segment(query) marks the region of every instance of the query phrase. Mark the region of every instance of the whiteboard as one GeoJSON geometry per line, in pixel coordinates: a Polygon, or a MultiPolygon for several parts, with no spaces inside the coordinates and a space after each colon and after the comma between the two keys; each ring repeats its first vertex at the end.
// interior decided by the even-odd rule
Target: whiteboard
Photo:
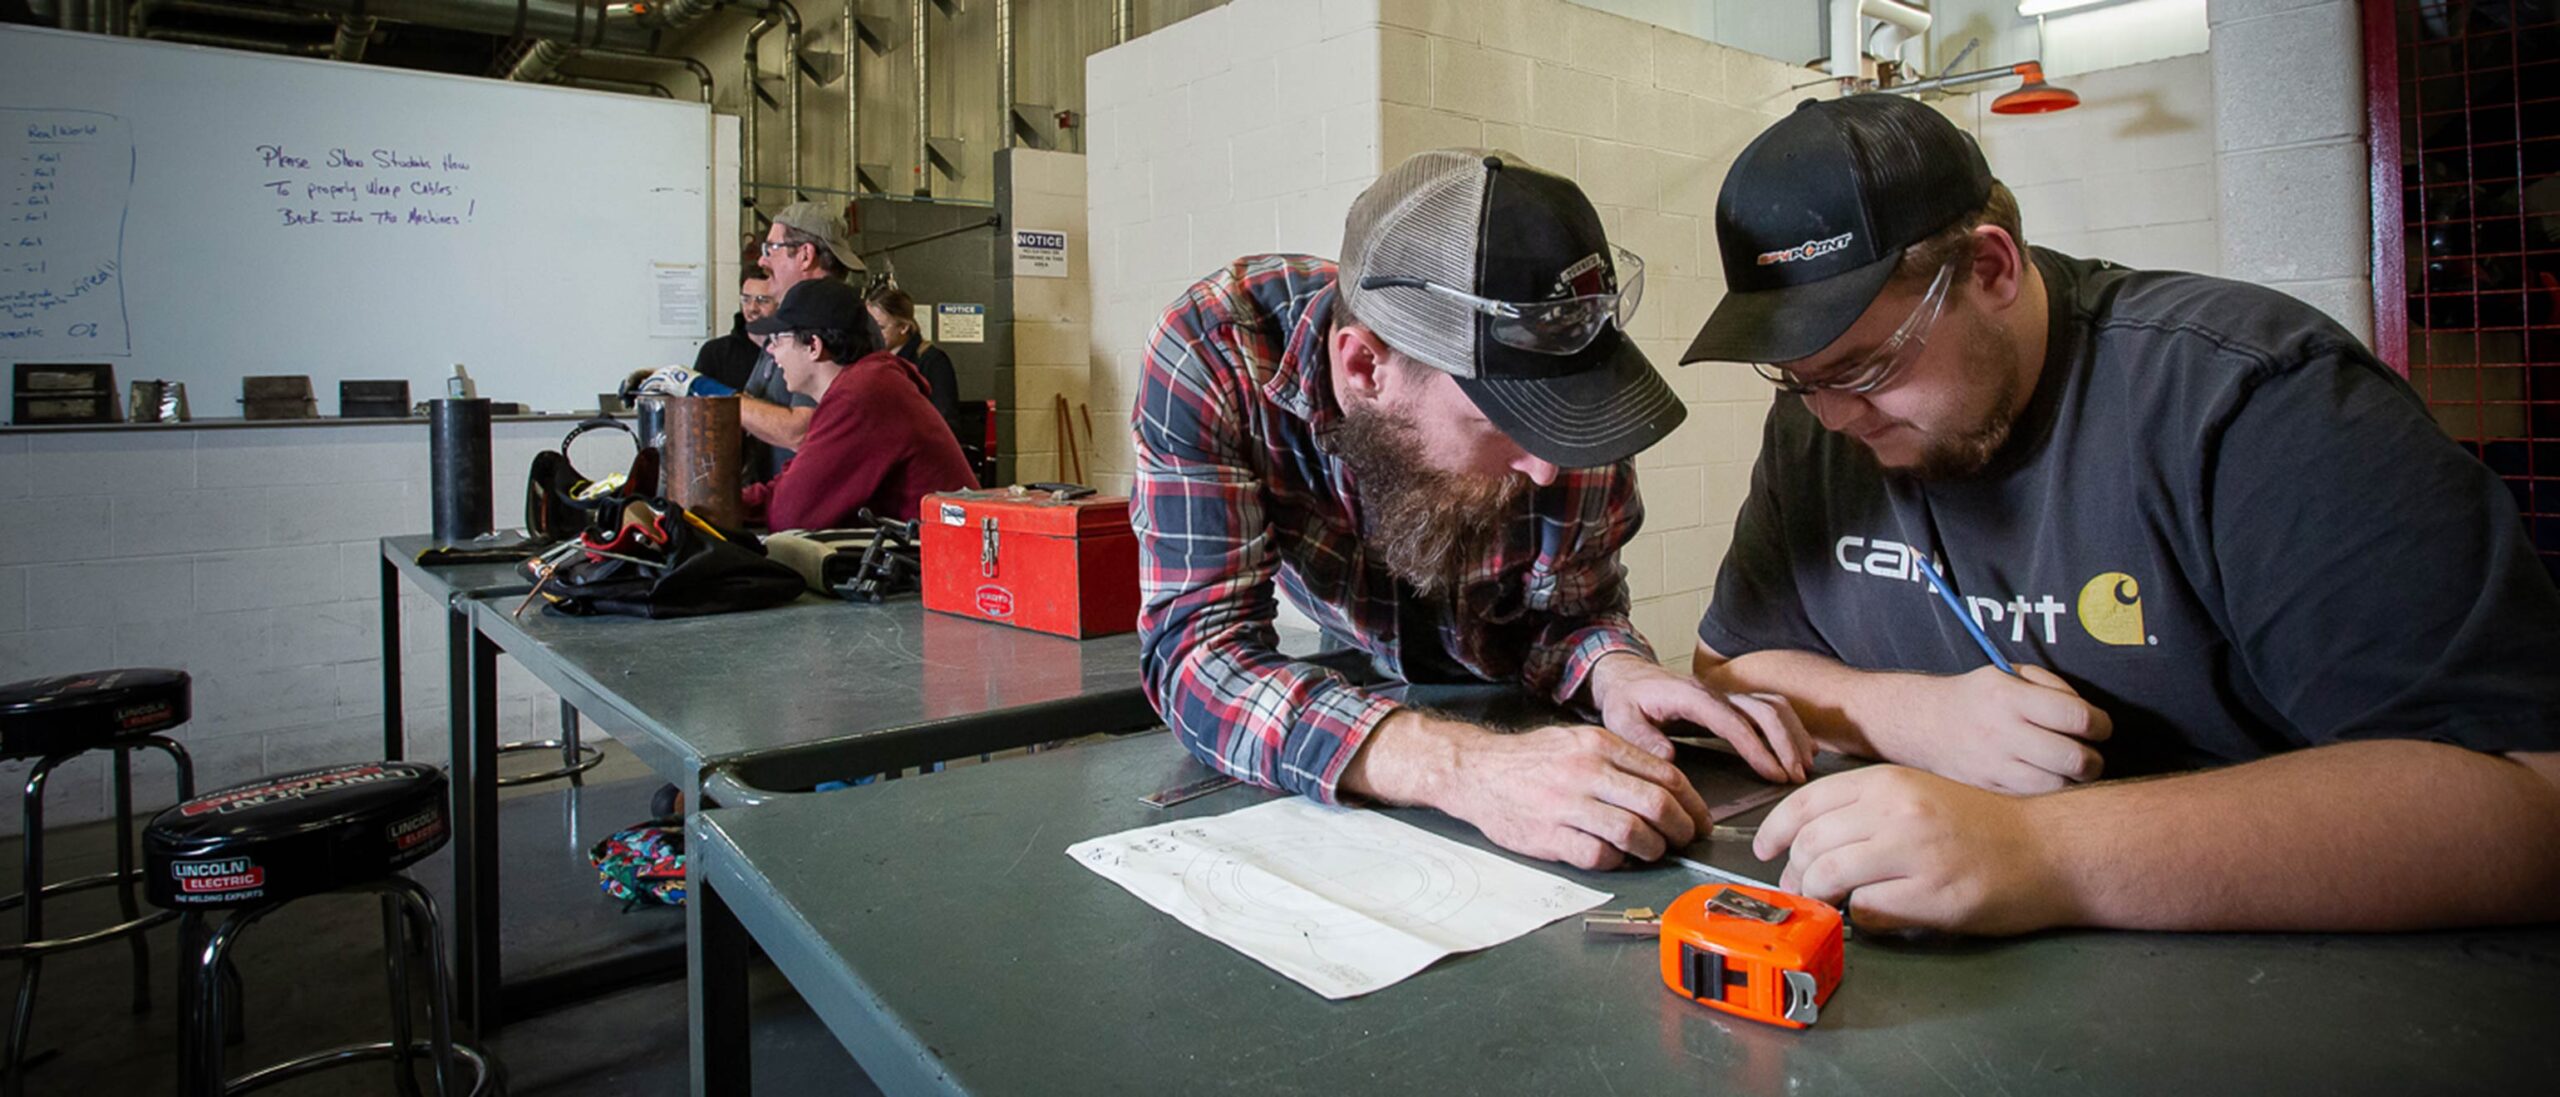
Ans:
{"type": "Polygon", "coordinates": [[[184,381],[197,417],[236,417],[243,375],[310,374],[323,416],[335,413],[340,379],[408,379],[413,400],[442,395],[453,364],[464,363],[484,396],[554,412],[590,408],[633,367],[689,362],[712,330],[712,123],[707,105],[21,27],[0,26],[0,362],[111,362],[120,388],[139,378],[184,381]]]}

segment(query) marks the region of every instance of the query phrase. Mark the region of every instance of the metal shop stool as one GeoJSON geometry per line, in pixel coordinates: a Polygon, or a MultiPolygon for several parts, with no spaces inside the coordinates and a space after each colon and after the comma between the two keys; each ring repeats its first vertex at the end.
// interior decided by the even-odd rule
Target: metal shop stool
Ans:
{"type": "Polygon", "coordinates": [[[151,903],[180,912],[180,985],[184,1008],[179,1043],[180,1094],[236,1094],[331,1067],[367,1060],[391,1062],[399,1091],[416,1097],[413,1058],[428,1058],[439,1097],[502,1091],[491,1061],[482,1052],[454,1041],[451,1025],[452,983],[434,903],[428,892],[399,872],[441,848],[449,837],[447,778],[442,768],[414,762],[364,762],[300,771],[194,797],[155,816],[145,830],[144,845],[151,903]],[[330,892],[370,892],[380,895],[393,1039],[327,1049],[227,1079],[224,1062],[225,1010],[238,1007],[216,977],[243,930],[292,900],[330,892]],[[413,950],[422,951],[431,967],[430,1041],[413,1040],[409,989],[413,950]],[[473,1067],[470,1088],[461,1089],[457,1062],[473,1067]]]}
{"type": "Polygon", "coordinates": [[[597,748],[581,744],[581,716],[566,699],[560,701],[561,733],[559,738],[501,743],[495,750],[498,755],[539,750],[561,752],[561,766],[552,769],[497,778],[494,783],[501,788],[569,778],[575,784],[582,786],[582,775],[600,764],[602,756],[597,748]]]}
{"type": "Polygon", "coordinates": [[[143,876],[134,866],[130,752],[148,748],[166,753],[175,764],[180,799],[193,796],[192,764],[183,747],[159,734],[190,719],[191,678],[182,671],[162,669],[114,669],[0,685],[0,759],[37,758],[24,786],[22,892],[0,898],[0,911],[24,905],[22,941],[0,946],[0,958],[18,958],[22,965],[4,1065],[0,1065],[0,1092],[21,1093],[35,998],[44,956],[122,937],[129,940],[134,959],[132,1010],[138,1013],[150,1008],[150,963],[145,931],[172,918],[168,912],[141,913],[134,886],[143,876]],[[116,870],[51,884],[44,880],[44,793],[54,768],[80,754],[98,750],[112,751],[116,870]],[[49,897],[105,886],[118,888],[122,921],[81,934],[45,939],[44,904],[49,897]]]}

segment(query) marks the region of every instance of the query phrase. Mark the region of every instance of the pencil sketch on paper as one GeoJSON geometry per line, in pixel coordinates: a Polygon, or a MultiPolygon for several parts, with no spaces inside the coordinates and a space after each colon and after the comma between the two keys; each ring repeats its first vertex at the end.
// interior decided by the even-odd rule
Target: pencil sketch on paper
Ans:
{"type": "Polygon", "coordinates": [[[1369,811],[1328,807],[1291,797],[1215,817],[1183,820],[1096,838],[1066,850],[1076,861],[1190,927],[1334,1000],[1369,993],[1404,979],[1445,955],[1489,947],[1607,901],[1611,896],[1369,811]]]}

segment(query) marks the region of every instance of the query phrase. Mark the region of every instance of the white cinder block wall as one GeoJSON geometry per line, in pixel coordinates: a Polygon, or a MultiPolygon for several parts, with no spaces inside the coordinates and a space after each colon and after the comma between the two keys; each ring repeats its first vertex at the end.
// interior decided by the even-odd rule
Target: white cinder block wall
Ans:
{"type": "Polygon", "coordinates": [[[2320,308],[2362,339],[2372,339],[2371,218],[2360,7],[2348,0],[2211,0],[2208,10],[2212,32],[2223,269],[2229,276],[2277,288],[2320,308]]]}
{"type": "Polygon", "coordinates": [[[1090,210],[1095,250],[1094,400],[1123,424],[1104,449],[1115,487],[1126,487],[1129,463],[1125,424],[1148,333],[1162,309],[1195,278],[1241,254],[1280,249],[1336,256],[1349,203],[1383,168],[1427,147],[1494,145],[1579,180],[1612,232],[1648,260],[1647,293],[1634,334],[1691,405],[1689,424],[1639,460],[1649,521],[1628,554],[1639,625],[1667,659],[1684,661],[1746,482],[1768,386],[1740,367],[1683,369],[1673,363],[1721,291],[1710,238],[1714,193],[1733,154],[1795,98],[1799,74],[1781,63],[1559,0],[1387,0],[1376,2],[1243,0],[1094,56],[1088,63],[1090,210]],[[1256,97],[1249,127],[1216,114],[1249,88],[1269,88],[1276,72],[1290,75],[1277,94],[1256,97]]]}
{"type": "MultiPolygon", "coordinates": [[[[1068,278],[1016,277],[1012,280],[1015,352],[1014,440],[1015,482],[1068,481],[1075,470],[1064,461],[1054,411],[1056,397],[1063,395],[1071,408],[1091,408],[1094,435],[1119,435],[1124,417],[1117,408],[1091,407],[1089,348],[1091,340],[1091,234],[1087,228],[1086,158],[1079,154],[1018,148],[1011,153],[1011,226],[1058,231],[1068,235],[1068,278]]],[[[1083,415],[1070,419],[1089,476],[1094,444],[1085,440],[1083,415]]]]}
{"type": "Polygon", "coordinates": [[[1984,92],[1938,101],[1941,111],[1979,138],[1991,168],[2017,195],[2028,242],[2082,257],[2110,259],[2129,266],[2214,274],[2222,271],[2216,178],[2214,70],[2208,55],[2194,54],[2056,79],[2083,98],[2080,107],[2039,116],[1990,114],[1988,105],[2015,82],[2000,82],[1984,92]]]}
{"type": "MultiPolygon", "coordinates": [[[[381,756],[377,537],[429,529],[427,427],[414,424],[0,435],[0,669],[0,682],[110,667],[167,665],[194,675],[193,720],[172,735],[192,754],[200,790],[309,766],[381,756]]],[[[442,610],[408,587],[403,596],[404,708],[409,757],[441,761],[447,756],[445,642],[442,610]]],[[[556,446],[568,423],[517,421],[493,427],[499,523],[520,523],[521,478],[536,452],[556,446]]],[[[48,824],[102,818],[109,803],[104,756],[87,756],[56,769],[46,798],[48,824]]],[[[501,713],[507,735],[556,727],[556,697],[504,659],[501,713]]],[[[0,764],[0,834],[17,834],[28,761],[0,764]]],[[[166,762],[153,753],[136,761],[139,803],[159,807],[174,798],[166,762]]],[[[574,454],[590,470],[628,462],[631,448],[617,436],[588,436],[574,454]]]]}

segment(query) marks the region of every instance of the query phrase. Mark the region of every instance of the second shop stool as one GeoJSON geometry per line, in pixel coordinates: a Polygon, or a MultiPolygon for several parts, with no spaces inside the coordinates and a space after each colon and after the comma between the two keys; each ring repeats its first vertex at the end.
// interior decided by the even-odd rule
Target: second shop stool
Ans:
{"type": "Polygon", "coordinates": [[[582,786],[582,775],[600,764],[602,757],[598,748],[582,745],[580,716],[574,706],[564,699],[560,702],[561,736],[555,739],[517,741],[500,744],[496,749],[498,755],[539,750],[561,752],[561,765],[552,769],[497,778],[494,783],[501,788],[568,778],[574,784],[582,786]]]}
{"type": "Polygon", "coordinates": [[[0,899],[0,911],[24,905],[22,941],[0,946],[0,959],[17,958],[22,964],[5,1057],[0,1063],[0,1092],[21,1093],[42,960],[49,954],[121,938],[129,940],[134,959],[132,1009],[138,1013],[149,1007],[150,965],[145,931],[174,916],[165,912],[141,913],[134,889],[141,876],[134,863],[130,752],[142,749],[160,750],[174,762],[180,799],[193,796],[192,764],[184,748],[160,734],[188,721],[191,710],[191,678],[183,671],[163,669],[112,669],[0,685],[0,759],[36,758],[24,788],[22,891],[0,899]],[[44,800],[48,779],[59,765],[89,751],[111,751],[113,811],[117,842],[115,871],[51,883],[45,881],[44,800]],[[110,885],[118,889],[121,922],[69,936],[46,939],[44,904],[49,897],[110,885]]]}
{"type": "Polygon", "coordinates": [[[439,1097],[500,1092],[492,1062],[479,1051],[454,1041],[451,1023],[452,982],[433,898],[400,871],[443,847],[449,836],[447,777],[441,768],[414,762],[364,762],[300,771],[194,797],[157,815],[145,830],[144,845],[151,902],[183,913],[180,930],[182,1017],[179,1045],[180,1094],[218,1095],[243,1092],[316,1071],[361,1061],[388,1060],[400,1093],[416,1094],[412,1059],[427,1058],[439,1097]],[[216,975],[244,929],[295,899],[334,891],[380,894],[393,1038],[322,1050],[230,1079],[223,1062],[226,999],[216,975]],[[430,1040],[413,1040],[410,992],[412,949],[423,951],[430,966],[430,1040]],[[467,1091],[456,1067],[467,1062],[473,1071],[467,1091]]]}

